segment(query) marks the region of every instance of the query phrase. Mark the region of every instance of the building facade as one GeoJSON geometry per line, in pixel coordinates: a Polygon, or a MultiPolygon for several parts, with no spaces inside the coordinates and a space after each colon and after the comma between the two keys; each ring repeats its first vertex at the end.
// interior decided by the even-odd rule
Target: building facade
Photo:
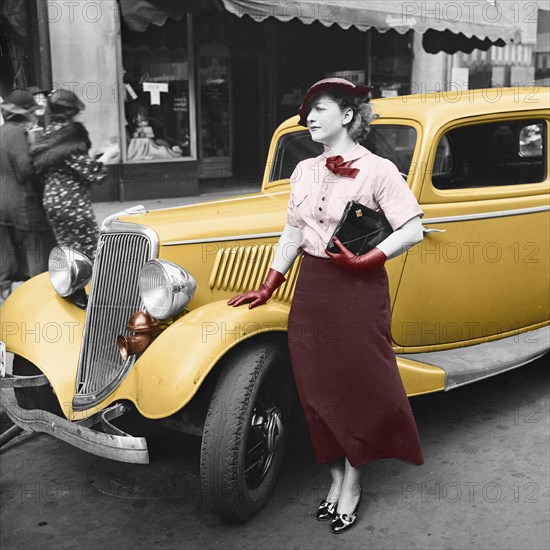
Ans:
{"type": "MultiPolygon", "coordinates": [[[[166,0],[103,0],[99,2],[73,2],[30,0],[7,0],[12,21],[22,5],[28,12],[25,41],[35,36],[27,61],[29,77],[19,84],[53,88],[63,87],[73,89],[87,104],[84,121],[90,133],[95,154],[112,144],[120,145],[120,161],[110,167],[108,182],[93,190],[95,200],[128,200],[197,194],[204,183],[213,179],[259,186],[272,130],[282,121],[296,113],[301,99],[310,84],[326,76],[341,76],[360,84],[373,84],[373,97],[427,92],[445,88],[460,73],[452,70],[467,67],[470,73],[474,57],[466,58],[460,54],[426,53],[422,35],[403,25],[381,30],[334,24],[330,25],[319,15],[307,24],[297,16],[257,18],[246,13],[229,13],[218,0],[199,2],[170,2],[166,0]]],[[[482,53],[493,59],[500,47],[482,53]]],[[[476,87],[473,78],[464,86],[476,87]]]]}

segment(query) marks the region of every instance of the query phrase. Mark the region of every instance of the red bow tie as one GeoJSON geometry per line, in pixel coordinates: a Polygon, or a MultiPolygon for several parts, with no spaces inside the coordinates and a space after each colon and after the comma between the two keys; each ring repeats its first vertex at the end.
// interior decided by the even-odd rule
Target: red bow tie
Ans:
{"type": "Polygon", "coordinates": [[[359,173],[359,169],[355,168],[350,168],[352,161],[348,161],[344,162],[343,156],[337,155],[339,156],[332,156],[327,158],[325,166],[333,173],[348,177],[355,178],[358,173],[359,173]]]}

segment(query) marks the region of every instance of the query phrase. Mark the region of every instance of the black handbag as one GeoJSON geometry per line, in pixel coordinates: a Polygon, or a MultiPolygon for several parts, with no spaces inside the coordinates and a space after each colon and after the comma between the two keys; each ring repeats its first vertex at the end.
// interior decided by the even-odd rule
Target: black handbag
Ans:
{"type": "Polygon", "coordinates": [[[331,238],[328,243],[326,250],[337,254],[339,250],[332,240],[335,236],[341,241],[343,245],[356,255],[364,254],[375,247],[393,232],[391,225],[383,214],[375,211],[362,204],[355,201],[349,201],[339,222],[331,238]]]}

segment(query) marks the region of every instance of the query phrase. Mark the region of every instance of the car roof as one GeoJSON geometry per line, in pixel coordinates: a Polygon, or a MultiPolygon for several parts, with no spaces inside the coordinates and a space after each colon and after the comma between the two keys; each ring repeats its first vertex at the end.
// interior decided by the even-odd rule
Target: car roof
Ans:
{"type": "MultiPolygon", "coordinates": [[[[375,112],[385,118],[398,118],[415,120],[423,124],[427,123],[441,125],[453,120],[476,116],[511,112],[550,109],[550,87],[528,86],[520,86],[511,88],[490,88],[470,90],[452,90],[444,92],[409,95],[375,99],[371,102],[375,112]]],[[[277,130],[281,131],[294,127],[305,128],[298,125],[298,116],[293,116],[282,123],[277,130]]]]}

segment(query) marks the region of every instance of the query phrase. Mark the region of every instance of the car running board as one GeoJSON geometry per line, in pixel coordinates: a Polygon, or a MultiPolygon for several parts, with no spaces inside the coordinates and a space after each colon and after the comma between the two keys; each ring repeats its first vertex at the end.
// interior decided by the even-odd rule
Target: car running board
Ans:
{"type": "Polygon", "coordinates": [[[432,352],[408,354],[398,354],[399,357],[438,367],[446,372],[445,391],[508,371],[528,363],[540,357],[550,350],[550,325],[537,329],[494,341],[447,350],[432,352]]]}

